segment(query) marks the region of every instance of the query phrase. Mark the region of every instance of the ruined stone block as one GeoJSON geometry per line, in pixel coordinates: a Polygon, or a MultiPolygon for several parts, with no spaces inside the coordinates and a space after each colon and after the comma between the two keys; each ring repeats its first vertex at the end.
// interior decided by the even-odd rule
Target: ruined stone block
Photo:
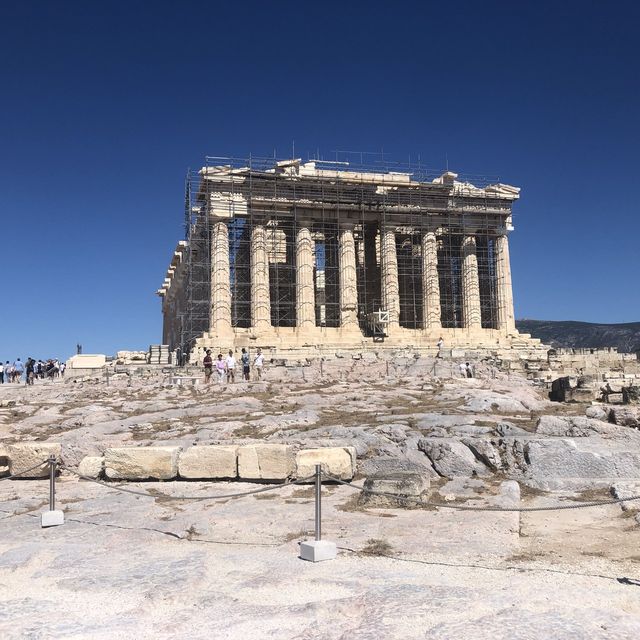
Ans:
{"type": "Polygon", "coordinates": [[[252,444],[238,447],[238,475],[241,479],[256,480],[281,481],[293,476],[295,469],[295,458],[291,446],[280,444],[252,444]]]}
{"type": "Polygon", "coordinates": [[[9,445],[7,451],[9,462],[9,471],[11,475],[18,474],[22,477],[27,478],[39,478],[48,477],[49,473],[49,466],[45,464],[27,473],[20,474],[21,471],[28,469],[41,462],[46,462],[52,454],[59,462],[61,458],[61,445],[57,443],[29,442],[15,444],[9,445]]]}
{"type": "Polygon", "coordinates": [[[85,456],[80,462],[78,466],[78,473],[87,477],[96,479],[101,476],[104,468],[104,457],[100,456],[85,456]]]}
{"type": "Polygon", "coordinates": [[[110,448],[105,451],[105,473],[108,478],[113,479],[145,480],[150,479],[166,480],[175,478],[178,473],[178,457],[182,447],[170,446],[158,446],[156,447],[138,447],[110,448]]]}
{"type": "Polygon", "coordinates": [[[296,455],[296,472],[297,478],[302,478],[310,476],[315,473],[315,465],[321,464],[323,471],[342,480],[351,480],[355,474],[356,466],[356,452],[355,447],[331,447],[300,450],[296,455]]]}
{"type": "Polygon", "coordinates": [[[190,479],[212,479],[237,478],[237,446],[211,445],[192,447],[181,453],[179,458],[178,471],[180,477],[190,479]]]}

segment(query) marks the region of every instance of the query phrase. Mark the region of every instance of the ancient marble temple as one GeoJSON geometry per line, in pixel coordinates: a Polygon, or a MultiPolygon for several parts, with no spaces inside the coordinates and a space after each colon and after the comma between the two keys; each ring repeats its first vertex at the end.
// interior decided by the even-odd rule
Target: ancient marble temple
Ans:
{"type": "Polygon", "coordinates": [[[449,171],[436,176],[417,171],[392,171],[337,162],[254,160],[244,162],[211,162],[188,180],[185,223],[186,239],[179,242],[161,288],[164,343],[184,354],[246,346],[311,352],[330,348],[365,348],[369,345],[431,347],[442,337],[448,346],[507,346],[519,337],[515,329],[508,236],[512,229],[512,207],[521,190],[505,184],[471,184],[449,171]]]}

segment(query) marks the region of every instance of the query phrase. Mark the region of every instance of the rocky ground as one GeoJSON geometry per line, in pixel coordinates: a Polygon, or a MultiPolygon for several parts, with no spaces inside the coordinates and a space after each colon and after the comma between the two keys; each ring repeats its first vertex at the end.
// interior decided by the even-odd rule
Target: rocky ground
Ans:
{"type": "MultiPolygon", "coordinates": [[[[310,487],[294,486],[236,500],[170,501],[164,496],[207,495],[254,489],[256,484],[184,482],[126,484],[153,494],[153,498],[132,495],[63,474],[57,495],[68,520],[62,527],[40,530],[38,518],[49,494],[46,480],[0,481],[0,631],[3,637],[54,638],[397,638],[624,638],[640,632],[640,545],[639,503],[550,512],[502,513],[427,507],[404,508],[364,504],[349,486],[327,486],[324,493],[324,536],[337,542],[341,552],[336,560],[314,565],[297,559],[297,544],[313,529],[313,497],[310,487]]],[[[399,356],[387,361],[345,358],[304,367],[272,367],[263,382],[192,388],[171,387],[162,375],[114,377],[108,381],[43,383],[32,388],[0,387],[0,441],[4,444],[32,440],[62,442],[64,462],[73,468],[85,455],[99,455],[109,446],[175,444],[185,447],[216,443],[285,442],[298,446],[355,446],[358,456],[357,486],[370,476],[408,470],[431,480],[428,500],[453,505],[520,506],[571,505],[640,493],[640,438],[633,406],[617,418],[613,407],[550,403],[542,390],[519,378],[506,376],[486,363],[476,363],[477,379],[458,378],[455,362],[399,356]]]]}

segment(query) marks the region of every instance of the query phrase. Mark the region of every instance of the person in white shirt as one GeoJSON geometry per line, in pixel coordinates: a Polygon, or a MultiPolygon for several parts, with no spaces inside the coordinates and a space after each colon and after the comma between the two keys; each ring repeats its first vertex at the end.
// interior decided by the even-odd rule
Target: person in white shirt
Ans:
{"type": "Polygon", "coordinates": [[[257,353],[254,359],[254,366],[257,375],[257,379],[260,380],[262,376],[264,361],[264,357],[262,353],[260,348],[258,348],[257,353]]]}
{"type": "Polygon", "coordinates": [[[438,351],[436,356],[437,358],[441,358],[442,356],[441,352],[444,345],[444,341],[442,337],[441,336],[437,343],[437,345],[438,351]]]}
{"type": "Polygon", "coordinates": [[[225,359],[227,378],[227,382],[232,384],[235,380],[235,374],[236,360],[233,355],[233,351],[229,349],[229,354],[225,359]]]}
{"type": "Polygon", "coordinates": [[[466,363],[460,363],[459,366],[459,370],[462,377],[465,378],[467,377],[467,367],[466,363]]]}

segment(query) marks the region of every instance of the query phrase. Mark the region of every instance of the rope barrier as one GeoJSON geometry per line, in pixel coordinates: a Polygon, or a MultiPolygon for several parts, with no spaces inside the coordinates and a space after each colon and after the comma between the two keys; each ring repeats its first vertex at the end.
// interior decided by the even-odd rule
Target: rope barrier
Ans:
{"type": "Polygon", "coordinates": [[[629,501],[640,500],[640,495],[636,495],[625,498],[613,498],[609,500],[587,502],[568,505],[543,506],[539,507],[508,507],[488,506],[484,507],[467,505],[433,502],[424,500],[420,497],[416,497],[373,490],[346,482],[323,471],[323,475],[327,479],[350,488],[353,490],[370,495],[375,495],[393,498],[402,501],[406,501],[413,502],[425,507],[433,507],[472,511],[503,512],[527,512],[550,511],[577,509],[616,504],[629,501]]]}
{"type": "Polygon", "coordinates": [[[48,460],[39,463],[28,469],[0,478],[0,481],[7,480],[20,477],[46,464],[49,464],[48,460]]]}
{"type": "Polygon", "coordinates": [[[278,490],[288,486],[306,483],[313,479],[314,476],[293,480],[288,480],[279,484],[248,491],[225,494],[197,496],[174,496],[162,493],[156,494],[124,488],[118,485],[113,485],[81,474],[65,465],[60,464],[59,467],[82,479],[90,481],[110,489],[145,497],[166,499],[167,500],[192,500],[196,501],[205,500],[233,499],[278,490]]]}

